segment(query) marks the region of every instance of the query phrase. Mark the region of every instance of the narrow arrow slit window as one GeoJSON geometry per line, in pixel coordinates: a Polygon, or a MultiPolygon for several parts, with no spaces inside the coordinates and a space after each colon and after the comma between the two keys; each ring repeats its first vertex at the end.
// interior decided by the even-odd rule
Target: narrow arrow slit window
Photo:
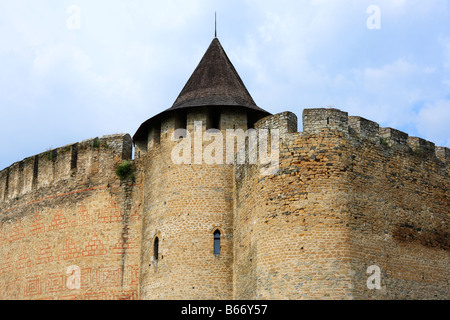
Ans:
{"type": "Polygon", "coordinates": [[[158,237],[155,237],[154,242],[154,257],[153,255],[154,261],[156,261],[158,260],[159,250],[159,241],[158,237]]]}
{"type": "Polygon", "coordinates": [[[216,230],[214,233],[214,254],[216,255],[220,255],[220,240],[221,234],[219,230],[216,230]]]}

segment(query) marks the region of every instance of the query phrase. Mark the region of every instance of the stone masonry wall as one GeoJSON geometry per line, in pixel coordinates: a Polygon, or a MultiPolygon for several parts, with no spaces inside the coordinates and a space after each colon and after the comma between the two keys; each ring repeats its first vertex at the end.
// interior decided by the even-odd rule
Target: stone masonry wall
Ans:
{"type": "MultiPolygon", "coordinates": [[[[434,148],[433,144],[389,128],[381,128],[375,123],[359,117],[351,117],[337,109],[311,109],[303,111],[303,132],[282,135],[280,143],[280,169],[275,175],[261,176],[258,166],[236,166],[235,175],[234,297],[240,299],[447,299],[450,295],[448,284],[450,277],[449,236],[449,188],[447,148],[434,148]],[[380,271],[380,287],[370,289],[367,284],[373,265],[380,271]]],[[[260,123],[277,122],[276,116],[263,119],[260,123]]]]}
{"type": "Polygon", "coordinates": [[[370,140],[352,139],[347,152],[352,158],[348,158],[347,181],[348,189],[346,197],[348,204],[349,218],[347,222],[351,231],[350,249],[352,253],[353,292],[355,297],[362,299],[449,299],[450,295],[450,218],[449,214],[450,202],[450,186],[448,165],[436,156],[433,144],[422,139],[406,136],[406,140],[397,138],[400,134],[392,130],[396,135],[395,140],[385,136],[389,143],[383,143],[379,146],[373,144],[370,140]],[[368,290],[365,282],[368,277],[366,269],[370,266],[377,266],[381,272],[379,289],[368,290]]]}
{"type": "Polygon", "coordinates": [[[280,167],[277,175],[261,176],[258,166],[239,166],[236,170],[236,198],[234,247],[235,251],[234,274],[234,293],[236,299],[338,299],[351,297],[350,252],[346,244],[349,240],[349,231],[344,222],[346,204],[340,196],[342,191],[339,185],[343,184],[342,157],[337,151],[345,142],[344,133],[331,131],[318,139],[305,137],[300,132],[282,136],[280,151],[280,167]]]}
{"type": "Polygon", "coordinates": [[[198,152],[202,155],[206,147],[216,139],[206,141],[204,135],[208,127],[222,133],[224,138],[226,129],[246,129],[247,122],[245,113],[232,113],[225,110],[219,117],[218,128],[214,128],[211,117],[206,107],[188,111],[185,127],[191,139],[187,149],[190,154],[187,163],[176,164],[171,157],[173,150],[180,140],[172,141],[173,132],[182,125],[174,116],[162,120],[160,142],[148,149],[148,153],[138,160],[143,165],[144,183],[141,275],[141,299],[232,299],[233,231],[233,166],[225,163],[225,153],[220,164],[207,164],[203,159],[197,160],[198,152]],[[217,229],[221,232],[220,254],[214,255],[214,233],[217,229]],[[159,253],[156,260],[154,249],[155,236],[159,241],[159,253]],[[200,121],[202,126],[195,128],[194,124],[200,121]]]}
{"type": "Polygon", "coordinates": [[[134,184],[121,183],[114,171],[123,160],[131,158],[131,139],[129,135],[113,135],[89,140],[49,151],[14,164],[0,173],[0,299],[135,299],[139,298],[140,205],[139,180],[134,184]]]}
{"type": "Polygon", "coordinates": [[[334,109],[307,109],[303,111],[303,132],[297,132],[297,117],[292,113],[286,112],[259,120],[254,129],[280,129],[279,171],[263,176],[260,164],[228,164],[224,153],[221,164],[197,162],[198,150],[203,155],[217,141],[227,148],[226,141],[204,140],[207,128],[226,137],[226,129],[247,129],[247,113],[224,108],[220,114],[210,112],[207,108],[189,109],[184,117],[169,116],[157,127],[150,129],[148,141],[141,141],[133,164],[136,179],[121,181],[114,172],[120,163],[131,158],[132,147],[130,135],[116,135],[88,140],[45,152],[18,162],[0,172],[0,299],[450,299],[449,168],[450,150],[391,128],[382,128],[375,122],[334,109]],[[172,153],[182,140],[172,140],[173,132],[180,126],[186,128],[191,139],[189,163],[174,164],[172,153]],[[217,229],[221,232],[220,255],[214,254],[214,233],[217,229]],[[202,121],[199,136],[194,125],[196,121],[202,121]],[[159,239],[158,253],[155,257],[154,244],[159,239]]]}

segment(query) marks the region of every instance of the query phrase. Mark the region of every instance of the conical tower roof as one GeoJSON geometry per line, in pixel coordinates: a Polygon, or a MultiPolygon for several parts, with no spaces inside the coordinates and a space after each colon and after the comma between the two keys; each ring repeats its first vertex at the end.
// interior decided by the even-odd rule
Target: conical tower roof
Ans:
{"type": "Polygon", "coordinates": [[[176,100],[170,110],[195,106],[212,106],[216,105],[225,106],[240,106],[266,112],[258,107],[250,95],[244,84],[224,50],[218,39],[214,38],[203,57],[176,100]]]}
{"type": "Polygon", "coordinates": [[[172,107],[149,119],[140,126],[132,139],[135,140],[144,137],[151,123],[165,113],[175,112],[192,107],[202,107],[206,106],[210,108],[228,106],[241,107],[263,116],[271,115],[270,113],[258,107],[250,95],[244,84],[224,50],[217,37],[215,37],[196,68],[172,106],[172,107]]]}

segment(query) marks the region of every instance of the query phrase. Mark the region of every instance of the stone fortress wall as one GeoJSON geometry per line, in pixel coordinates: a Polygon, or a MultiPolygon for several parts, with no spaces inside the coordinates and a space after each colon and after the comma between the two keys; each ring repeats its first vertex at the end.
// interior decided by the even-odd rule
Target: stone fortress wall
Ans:
{"type": "Polygon", "coordinates": [[[280,157],[280,169],[276,175],[261,177],[257,166],[235,166],[235,182],[234,285],[235,298],[242,299],[342,299],[448,299],[450,278],[449,169],[450,150],[390,128],[380,128],[378,124],[360,117],[353,117],[337,109],[304,109],[303,114],[303,132],[295,132],[296,117],[289,112],[262,119],[255,126],[278,128],[286,134],[281,136],[280,157]],[[367,283],[372,265],[380,272],[380,287],[370,291],[367,283]]]}
{"type": "Polygon", "coordinates": [[[233,281],[232,277],[233,263],[233,165],[225,164],[225,153],[223,164],[215,164],[195,163],[196,143],[202,150],[213,141],[203,141],[203,136],[208,129],[217,129],[225,136],[226,129],[238,129],[247,130],[247,116],[245,112],[224,108],[221,113],[213,114],[206,108],[192,108],[184,114],[175,113],[165,118],[150,130],[145,153],[136,148],[136,152],[141,152],[141,157],[136,156],[137,163],[142,163],[143,173],[143,218],[141,280],[141,298],[146,299],[233,299],[233,281]],[[191,163],[181,164],[174,164],[172,160],[172,151],[180,140],[172,140],[175,130],[184,128],[190,136],[191,163]],[[221,248],[220,255],[214,255],[214,233],[218,229],[221,235],[221,248]],[[157,236],[159,241],[159,255],[156,260],[153,244],[157,236]],[[198,128],[194,128],[195,122],[202,124],[198,128]],[[155,131],[158,136],[155,140],[155,131]]]}
{"type": "MultiPolygon", "coordinates": [[[[166,118],[150,130],[146,141],[139,141],[135,146],[136,182],[121,182],[114,171],[122,161],[131,159],[132,143],[129,135],[118,135],[89,140],[53,150],[23,160],[0,172],[0,299],[352,299],[446,299],[450,298],[449,215],[450,204],[448,170],[450,150],[390,128],[381,128],[374,122],[334,109],[304,109],[303,114],[303,132],[297,132],[297,116],[289,112],[266,117],[253,124],[242,110],[225,109],[219,114],[213,114],[206,108],[191,108],[186,114],[166,118]],[[280,169],[273,175],[260,175],[260,165],[240,165],[172,164],[170,156],[177,141],[171,140],[174,129],[183,127],[192,133],[194,121],[203,121],[202,132],[208,129],[267,128],[280,130],[280,169]],[[367,269],[371,266],[379,267],[382,287],[371,291],[367,286],[367,269]],[[81,275],[80,288],[69,288],[72,266],[78,267],[81,275]],[[221,234],[221,253],[215,256],[213,249],[213,234],[217,229],[221,234]],[[160,244],[155,258],[154,245],[156,237],[160,244]]],[[[204,149],[210,142],[202,141],[204,149]]]]}
{"type": "Polygon", "coordinates": [[[116,167],[127,159],[131,159],[132,146],[131,137],[127,134],[92,139],[48,151],[16,163],[0,172],[0,299],[138,299],[140,224],[138,181],[134,186],[121,182],[115,174],[116,167]]]}

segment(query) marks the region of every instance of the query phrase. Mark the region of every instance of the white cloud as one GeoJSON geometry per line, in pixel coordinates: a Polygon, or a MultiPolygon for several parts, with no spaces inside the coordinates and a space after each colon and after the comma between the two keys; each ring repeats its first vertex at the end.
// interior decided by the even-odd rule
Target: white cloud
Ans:
{"type": "Polygon", "coordinates": [[[445,0],[430,0],[426,1],[420,0],[380,0],[379,2],[382,7],[387,13],[395,15],[404,15],[425,16],[437,9],[441,9],[442,7],[446,5],[445,0]]]}
{"type": "Polygon", "coordinates": [[[441,94],[432,84],[436,81],[433,69],[427,66],[419,66],[402,58],[377,68],[369,67],[360,70],[355,68],[349,76],[349,81],[353,82],[353,88],[344,88],[342,99],[347,96],[348,101],[344,100],[343,104],[344,108],[348,107],[349,111],[355,115],[360,115],[365,116],[372,120],[379,122],[386,126],[392,126],[399,129],[406,126],[410,128],[411,124],[416,122],[417,113],[423,101],[427,101],[441,94]]]}
{"type": "Polygon", "coordinates": [[[48,75],[51,73],[56,73],[61,72],[61,68],[70,68],[76,72],[86,72],[92,65],[92,61],[83,50],[78,47],[65,43],[59,43],[52,46],[46,47],[36,51],[36,56],[33,63],[32,73],[36,76],[43,77],[48,75]]]}
{"type": "Polygon", "coordinates": [[[369,67],[364,70],[364,75],[369,85],[373,86],[374,89],[384,88],[387,86],[392,85],[392,81],[399,77],[408,77],[417,71],[418,68],[404,59],[399,59],[394,62],[390,64],[385,65],[380,68],[371,68],[369,67]]]}
{"type": "Polygon", "coordinates": [[[417,125],[419,133],[422,137],[435,143],[438,145],[450,147],[450,129],[449,125],[450,117],[450,100],[440,100],[436,101],[425,103],[425,107],[421,109],[417,117],[417,125]]]}

